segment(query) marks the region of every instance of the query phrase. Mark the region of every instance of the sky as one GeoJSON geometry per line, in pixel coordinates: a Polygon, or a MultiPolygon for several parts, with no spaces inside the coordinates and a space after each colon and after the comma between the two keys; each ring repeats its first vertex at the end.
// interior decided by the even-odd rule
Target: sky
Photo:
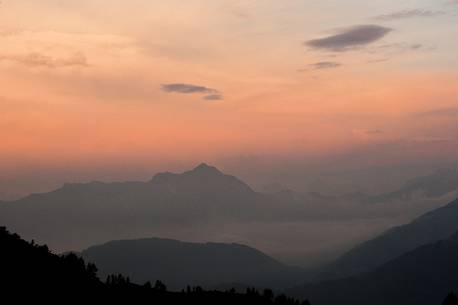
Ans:
{"type": "Polygon", "coordinates": [[[410,169],[457,162],[458,141],[458,0],[373,1],[351,0],[293,0],[281,1],[191,0],[185,1],[119,0],[2,0],[0,7],[0,84],[0,199],[50,189],[66,181],[145,179],[162,170],[185,170],[201,162],[212,163],[255,184],[281,182],[301,189],[304,177],[336,169],[342,172],[384,168],[398,168],[410,164],[410,169]]]}

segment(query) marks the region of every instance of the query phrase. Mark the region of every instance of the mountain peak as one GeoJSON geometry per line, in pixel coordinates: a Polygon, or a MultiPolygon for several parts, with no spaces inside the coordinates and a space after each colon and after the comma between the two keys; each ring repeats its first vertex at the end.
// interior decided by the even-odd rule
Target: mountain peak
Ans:
{"type": "Polygon", "coordinates": [[[189,179],[196,181],[207,180],[212,180],[216,181],[223,177],[226,177],[226,175],[216,168],[205,163],[201,163],[201,164],[192,169],[179,174],[167,172],[161,173],[156,174],[150,181],[156,183],[168,184],[171,183],[181,183],[185,181],[190,181],[189,179]]]}
{"type": "Polygon", "coordinates": [[[222,175],[222,172],[217,169],[216,167],[212,166],[209,165],[205,163],[202,163],[199,165],[189,172],[189,173],[200,174],[212,175],[216,174],[218,175],[222,175]]]}

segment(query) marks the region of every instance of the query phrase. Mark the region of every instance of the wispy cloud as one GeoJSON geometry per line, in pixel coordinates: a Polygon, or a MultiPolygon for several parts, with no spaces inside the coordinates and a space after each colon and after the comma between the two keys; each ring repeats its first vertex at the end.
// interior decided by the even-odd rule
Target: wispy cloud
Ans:
{"type": "Polygon", "coordinates": [[[393,29],[377,25],[360,25],[344,29],[334,35],[328,36],[323,38],[306,41],[304,44],[308,47],[330,51],[339,52],[367,45],[377,41],[381,39],[389,33],[393,29]]]}
{"type": "Polygon", "coordinates": [[[409,140],[408,141],[409,144],[434,144],[441,144],[446,143],[453,142],[456,140],[452,138],[438,137],[416,137],[409,140]]]}
{"type": "Polygon", "coordinates": [[[379,129],[354,129],[352,132],[354,135],[359,136],[367,137],[371,137],[383,134],[384,133],[383,130],[379,129]]]}
{"type": "Polygon", "coordinates": [[[373,59],[366,61],[366,63],[371,64],[381,63],[389,61],[389,58],[380,58],[376,59],[373,59]]]}
{"type": "Polygon", "coordinates": [[[414,18],[421,17],[433,17],[442,15],[447,14],[443,11],[424,10],[422,9],[414,9],[410,10],[405,10],[394,12],[392,13],[379,15],[374,17],[373,19],[383,21],[388,21],[402,19],[414,18]]]}
{"type": "Polygon", "coordinates": [[[381,53],[385,55],[385,56],[390,55],[394,55],[401,54],[409,52],[418,51],[431,51],[435,49],[435,48],[430,46],[426,46],[420,43],[411,43],[402,42],[398,43],[393,43],[380,45],[372,48],[367,49],[368,53],[374,54],[381,53]]]}
{"type": "Polygon", "coordinates": [[[162,84],[161,89],[165,92],[171,93],[190,94],[205,94],[204,99],[207,100],[220,100],[224,98],[219,91],[215,89],[203,86],[183,83],[171,83],[169,84],[162,84]]]}
{"type": "Polygon", "coordinates": [[[0,35],[1,37],[5,37],[17,35],[19,35],[23,32],[21,30],[13,29],[0,29],[0,35]]]}
{"type": "Polygon", "coordinates": [[[213,94],[218,93],[218,91],[214,89],[203,86],[181,83],[174,83],[170,84],[163,84],[162,86],[162,90],[166,92],[170,92],[186,94],[203,93],[213,94]]]}
{"type": "Polygon", "coordinates": [[[401,56],[409,55],[416,52],[431,52],[437,49],[435,46],[427,46],[423,44],[419,43],[395,42],[397,43],[381,44],[365,48],[365,52],[374,58],[372,58],[366,61],[366,63],[371,64],[385,62],[389,60],[394,57],[401,56]]]}
{"type": "Polygon", "coordinates": [[[415,116],[422,117],[458,117],[458,107],[452,107],[448,108],[442,108],[428,111],[419,113],[415,116]]]}
{"type": "Polygon", "coordinates": [[[383,132],[383,131],[379,129],[374,129],[372,130],[365,130],[365,133],[371,135],[375,135],[384,133],[383,132]]]}
{"type": "Polygon", "coordinates": [[[297,70],[300,72],[303,72],[312,70],[316,70],[331,69],[340,67],[342,64],[338,62],[328,61],[323,61],[325,62],[320,62],[309,64],[306,68],[297,70]]]}
{"type": "Polygon", "coordinates": [[[80,52],[76,52],[73,56],[66,58],[57,58],[39,53],[31,53],[19,55],[0,55],[0,61],[10,61],[14,62],[30,67],[60,68],[64,67],[75,66],[81,66],[85,67],[89,66],[86,58],[84,54],[80,52]]]}
{"type": "Polygon", "coordinates": [[[204,96],[204,99],[207,100],[222,100],[223,98],[224,97],[220,94],[212,94],[204,96]]]}

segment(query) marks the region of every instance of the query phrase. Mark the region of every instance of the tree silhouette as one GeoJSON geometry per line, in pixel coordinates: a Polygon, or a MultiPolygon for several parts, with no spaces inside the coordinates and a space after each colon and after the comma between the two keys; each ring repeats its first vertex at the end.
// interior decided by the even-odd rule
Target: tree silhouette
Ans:
{"type": "Polygon", "coordinates": [[[154,289],[158,292],[166,292],[167,290],[167,288],[165,284],[158,280],[155,282],[154,289]]]}
{"type": "Polygon", "coordinates": [[[458,305],[458,298],[453,292],[449,294],[443,302],[442,305],[458,305]]]}

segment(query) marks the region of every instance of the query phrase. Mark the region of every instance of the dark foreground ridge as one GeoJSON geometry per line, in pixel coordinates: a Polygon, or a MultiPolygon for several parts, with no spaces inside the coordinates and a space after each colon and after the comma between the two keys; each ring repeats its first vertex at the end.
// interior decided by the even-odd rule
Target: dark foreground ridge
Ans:
{"type": "Polygon", "coordinates": [[[97,276],[97,267],[93,264],[86,264],[84,260],[74,254],[56,255],[50,252],[47,246],[41,246],[31,242],[24,241],[19,235],[8,232],[5,227],[0,227],[0,285],[3,298],[14,297],[15,303],[19,304],[24,299],[30,299],[36,301],[47,301],[47,303],[66,303],[103,301],[103,304],[113,303],[118,304],[196,304],[252,304],[267,305],[271,304],[286,305],[309,305],[308,301],[301,301],[282,295],[275,296],[271,290],[258,291],[254,289],[249,289],[244,293],[238,293],[233,289],[225,291],[206,291],[199,287],[188,287],[180,292],[167,291],[167,286],[158,280],[153,286],[150,282],[140,285],[131,283],[129,278],[122,275],[110,275],[104,283],[97,276]]]}
{"type": "Polygon", "coordinates": [[[439,304],[450,291],[458,291],[458,232],[447,239],[430,244],[424,245],[397,258],[368,273],[358,276],[310,284],[287,291],[288,294],[297,297],[306,296],[315,305],[353,304],[376,305],[428,305],[439,304]]]}
{"type": "MultiPolygon", "coordinates": [[[[228,305],[232,304],[273,305],[310,305],[309,301],[301,301],[282,295],[275,296],[272,290],[267,289],[261,292],[249,287],[245,293],[237,293],[234,288],[223,291],[210,291],[197,287],[188,286],[179,292],[168,291],[166,285],[159,281],[152,285],[150,281],[142,285],[132,283],[129,278],[119,274],[108,276],[104,283],[98,279],[96,266],[71,253],[59,256],[51,253],[47,247],[24,241],[19,235],[10,233],[4,227],[0,227],[0,289],[2,300],[14,300],[14,304],[20,304],[31,300],[33,304],[45,302],[49,304],[88,304],[98,302],[105,304],[209,304],[228,305]]],[[[449,291],[456,290],[456,269],[451,261],[458,257],[457,248],[458,233],[448,240],[424,246],[388,264],[362,279],[348,279],[314,285],[289,291],[294,295],[300,294],[312,298],[312,302],[323,305],[346,304],[350,305],[361,304],[388,305],[438,304],[449,291]],[[411,281],[424,283],[421,292],[415,289],[409,290],[411,281]],[[425,273],[421,270],[426,268],[430,271],[425,273]],[[413,270],[420,269],[420,274],[413,270]],[[429,293],[434,290],[434,296],[429,293]]],[[[458,299],[454,293],[449,293],[442,303],[444,305],[458,305],[458,299]]]]}
{"type": "Polygon", "coordinates": [[[369,272],[400,256],[416,249],[424,245],[434,243],[448,238],[458,231],[458,198],[445,206],[431,211],[415,219],[411,223],[393,228],[379,236],[363,243],[349,251],[333,263],[326,267],[320,277],[320,279],[325,280],[343,278],[359,275],[369,272]]]}

